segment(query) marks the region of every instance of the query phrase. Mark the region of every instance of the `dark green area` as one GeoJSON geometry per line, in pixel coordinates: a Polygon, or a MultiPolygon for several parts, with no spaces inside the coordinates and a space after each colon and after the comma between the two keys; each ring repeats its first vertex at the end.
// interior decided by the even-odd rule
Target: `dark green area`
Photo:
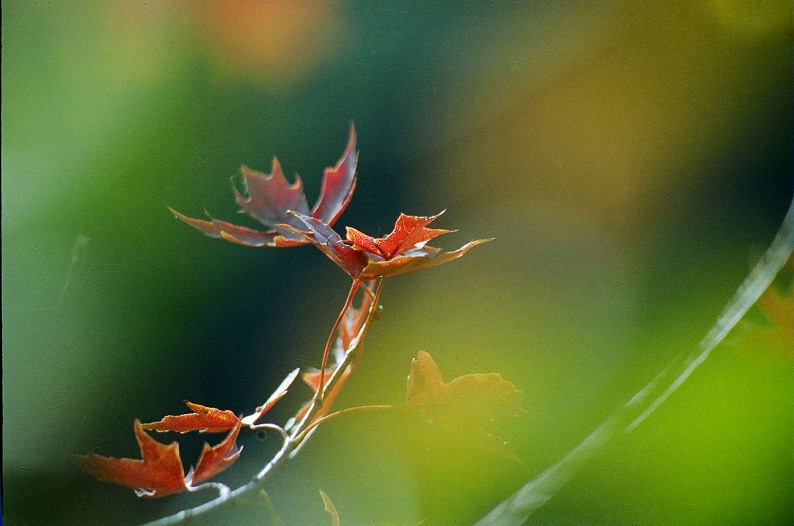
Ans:
{"type": "MultiPolygon", "coordinates": [[[[350,120],[358,130],[360,157],[357,193],[339,223],[373,234],[386,234],[400,211],[426,215],[448,210],[437,226],[461,230],[444,247],[486,236],[498,239],[444,268],[393,280],[384,291],[384,318],[373,329],[362,366],[338,404],[401,402],[410,359],[420,348],[432,353],[448,380],[463,373],[499,371],[525,392],[526,415],[505,424],[504,433],[524,462],[518,465],[447,437],[408,417],[346,417],[319,431],[305,451],[272,482],[273,501],[289,525],[327,521],[316,488],[327,491],[347,524],[424,521],[427,525],[471,523],[570,449],[677,354],[691,352],[773,236],[792,197],[791,5],[776,1],[749,13],[727,2],[667,9],[650,3],[535,3],[352,2],[316,7],[318,19],[284,8],[275,20],[232,4],[218,12],[191,4],[3,2],[2,52],[3,520],[9,524],[136,524],[202,501],[201,494],[151,501],[90,479],[69,462],[70,453],[136,456],[131,422],[183,411],[183,399],[242,412],[261,404],[290,369],[314,367],[347,288],[347,278],[311,247],[278,250],[244,248],[208,238],[172,218],[166,205],[196,217],[204,213],[254,226],[235,210],[231,185],[241,163],[267,172],[275,154],[289,176],[299,172],[311,204],[319,191],[322,169],[340,158],[350,120]],[[293,58],[246,71],[214,32],[237,9],[289,42],[293,58]]],[[[539,514],[533,524],[778,524],[792,517],[792,415],[791,350],[758,345],[750,334],[733,336],[680,392],[637,432],[617,439],[539,514]]],[[[275,436],[259,443],[250,433],[241,462],[220,478],[236,485],[247,480],[273,451],[275,436]]],[[[261,511],[240,507],[209,518],[207,524],[268,520],[261,511]]],[[[272,415],[283,423],[309,391],[298,386],[272,415]]],[[[196,459],[203,437],[185,439],[183,459],[196,459]]]]}

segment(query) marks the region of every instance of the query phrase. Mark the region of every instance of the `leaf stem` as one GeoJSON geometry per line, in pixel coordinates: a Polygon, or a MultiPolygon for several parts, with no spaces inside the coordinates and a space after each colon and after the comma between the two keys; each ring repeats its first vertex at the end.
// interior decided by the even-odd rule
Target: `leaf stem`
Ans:
{"type": "MultiPolygon", "coordinates": [[[[173,526],[206,514],[238,501],[263,489],[266,482],[279,467],[290,458],[290,454],[298,448],[307,436],[301,436],[303,432],[312,422],[322,406],[317,401],[315,396],[307,413],[296,426],[291,435],[287,435],[280,449],[252,480],[240,487],[194,508],[190,508],[145,524],[144,526],[173,526]]],[[[352,341],[343,361],[337,368],[329,379],[326,387],[329,391],[340,379],[344,371],[352,364],[378,310],[379,301],[385,278],[381,278],[376,287],[373,300],[364,323],[356,336],[352,341]]]]}
{"type": "Polygon", "coordinates": [[[316,396],[319,402],[323,400],[326,392],[324,384],[325,375],[328,359],[332,345],[335,339],[338,328],[351,304],[354,297],[361,284],[361,280],[354,279],[345,302],[331,330],[324,349],[320,373],[319,387],[316,396]]]}
{"type": "Polygon", "coordinates": [[[284,443],[290,439],[289,435],[284,428],[276,424],[270,423],[264,423],[262,424],[254,424],[247,426],[252,430],[270,429],[274,430],[278,432],[282,438],[284,443]]]}
{"type": "MultiPolygon", "coordinates": [[[[350,349],[348,349],[342,362],[338,366],[325,386],[325,391],[331,391],[340,379],[347,368],[353,363],[357,356],[361,343],[365,337],[378,311],[380,298],[386,278],[382,278],[377,284],[375,289],[374,298],[370,305],[367,316],[357,335],[351,342],[350,349]]],[[[291,436],[295,440],[314,418],[314,417],[321,408],[322,404],[315,395],[309,409],[297,426],[296,425],[291,436]]],[[[298,440],[296,446],[301,442],[298,440]]]]}
{"type": "Polygon", "coordinates": [[[304,429],[295,439],[299,441],[302,440],[314,429],[321,424],[339,416],[366,411],[408,410],[418,409],[420,406],[410,406],[406,404],[371,404],[373,405],[357,406],[351,407],[333,412],[315,420],[304,429]]]}

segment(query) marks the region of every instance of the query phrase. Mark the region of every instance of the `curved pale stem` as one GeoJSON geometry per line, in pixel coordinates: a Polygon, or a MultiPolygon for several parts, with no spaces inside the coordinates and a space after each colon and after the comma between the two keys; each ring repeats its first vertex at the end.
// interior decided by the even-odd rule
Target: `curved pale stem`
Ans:
{"type": "Polygon", "coordinates": [[[345,302],[331,330],[325,346],[320,371],[320,376],[319,387],[316,396],[321,402],[325,394],[325,388],[324,383],[327,364],[329,355],[339,327],[347,311],[350,307],[353,299],[361,284],[361,280],[354,279],[345,302]]]}
{"type": "MultiPolygon", "coordinates": [[[[317,427],[312,423],[322,406],[315,397],[308,411],[295,428],[292,434],[285,437],[281,448],[250,482],[199,506],[181,511],[172,515],[147,523],[142,526],[171,526],[191,520],[215,510],[240,501],[262,489],[265,483],[290,456],[308,435],[303,433],[309,426],[317,427]]],[[[358,350],[372,323],[378,310],[379,301],[385,279],[383,277],[378,283],[364,323],[354,339],[344,359],[328,380],[326,389],[331,390],[340,379],[344,371],[351,365],[358,355],[358,350]]],[[[348,295],[351,302],[355,291],[348,295]]],[[[280,426],[276,426],[272,429],[280,430],[280,426]]],[[[272,427],[263,424],[259,427],[272,427]]],[[[360,287],[360,282],[353,287],[360,287]]],[[[349,303],[343,311],[349,308],[349,303]]]]}
{"type": "Polygon", "coordinates": [[[299,441],[302,440],[312,431],[321,424],[340,416],[354,413],[370,411],[406,410],[411,410],[418,409],[418,406],[412,406],[404,404],[397,405],[391,404],[374,404],[363,406],[355,406],[336,411],[317,419],[307,426],[295,439],[299,441]]]}
{"type": "Polygon", "coordinates": [[[739,287],[721,315],[691,354],[682,359],[677,359],[633,396],[627,403],[615,409],[608,418],[580,443],[556,463],[527,483],[485,515],[475,526],[519,526],[525,524],[530,515],[542,507],[578,472],[581,467],[606,445],[608,441],[620,431],[631,432],[639,426],[685,382],[736,325],[770,285],[794,250],[794,202],[789,208],[782,225],[768,249],[739,287]],[[670,381],[670,374],[677,371],[676,375],[670,381]],[[653,396],[664,385],[661,394],[653,396]]]}

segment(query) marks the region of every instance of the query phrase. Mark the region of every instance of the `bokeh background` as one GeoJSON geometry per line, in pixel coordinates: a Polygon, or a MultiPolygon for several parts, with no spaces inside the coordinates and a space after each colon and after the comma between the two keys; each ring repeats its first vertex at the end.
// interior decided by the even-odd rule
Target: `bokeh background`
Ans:
{"type": "MultiPolygon", "coordinates": [[[[470,524],[566,452],[677,355],[691,352],[774,234],[792,197],[792,11],[787,0],[541,2],[149,1],[2,2],[3,512],[7,525],[136,524],[202,501],[201,494],[140,501],[128,490],[94,481],[69,462],[71,452],[137,457],[131,423],[183,411],[183,399],[243,412],[262,402],[292,367],[313,367],[347,289],[347,278],[311,247],[277,250],[244,248],[208,238],[172,218],[166,204],[192,215],[236,218],[230,182],[242,164],[265,170],[276,154],[288,174],[301,173],[311,203],[318,194],[322,169],[339,159],[351,120],[359,133],[359,182],[355,197],[340,221],[370,233],[387,233],[399,211],[424,215],[448,209],[438,226],[460,230],[439,243],[451,248],[478,237],[497,238],[451,265],[393,280],[385,290],[383,319],[370,332],[365,360],[337,404],[400,403],[411,357],[421,349],[433,354],[448,379],[470,372],[500,372],[523,391],[525,414],[503,423],[501,432],[524,462],[514,462],[452,438],[408,415],[370,414],[341,419],[325,427],[267,488],[286,524],[328,524],[317,489],[328,492],[346,524],[470,524]]],[[[790,336],[763,338],[771,327],[758,312],[639,430],[612,441],[529,524],[788,524],[792,516],[792,370],[790,336]]],[[[248,435],[242,460],[219,479],[237,485],[248,479],[277,447],[278,438],[248,435]]],[[[241,506],[214,514],[199,524],[268,524],[262,509],[241,506]]],[[[272,414],[282,423],[310,393],[297,386],[272,414]]],[[[185,439],[183,458],[196,458],[201,442],[185,439]]]]}

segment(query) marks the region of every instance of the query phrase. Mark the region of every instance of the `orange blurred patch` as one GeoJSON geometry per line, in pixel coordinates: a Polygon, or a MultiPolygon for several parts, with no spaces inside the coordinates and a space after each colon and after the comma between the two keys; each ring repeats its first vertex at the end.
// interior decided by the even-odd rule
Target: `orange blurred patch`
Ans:
{"type": "Polygon", "coordinates": [[[757,329],[756,336],[762,341],[764,348],[769,349],[770,353],[781,357],[790,362],[794,345],[794,308],[792,304],[792,283],[785,292],[771,286],[759,299],[758,306],[770,324],[757,329]]]}
{"type": "Polygon", "coordinates": [[[225,75],[246,77],[279,84],[292,82],[299,79],[328,57],[339,53],[343,46],[346,23],[335,11],[334,2],[327,0],[283,1],[229,0],[213,0],[197,6],[202,33],[216,58],[219,67],[225,75]]]}
{"type": "MultiPolygon", "coordinates": [[[[742,355],[748,357],[752,356],[765,362],[790,366],[794,352],[794,313],[793,292],[794,282],[789,281],[787,286],[783,286],[777,282],[772,284],[760,297],[754,308],[760,316],[755,318],[749,317],[744,319],[739,326],[738,338],[732,342],[735,349],[742,355]]],[[[791,257],[783,271],[787,278],[791,279],[792,263],[791,257]]],[[[776,281],[781,281],[781,274],[776,281]]]]}

